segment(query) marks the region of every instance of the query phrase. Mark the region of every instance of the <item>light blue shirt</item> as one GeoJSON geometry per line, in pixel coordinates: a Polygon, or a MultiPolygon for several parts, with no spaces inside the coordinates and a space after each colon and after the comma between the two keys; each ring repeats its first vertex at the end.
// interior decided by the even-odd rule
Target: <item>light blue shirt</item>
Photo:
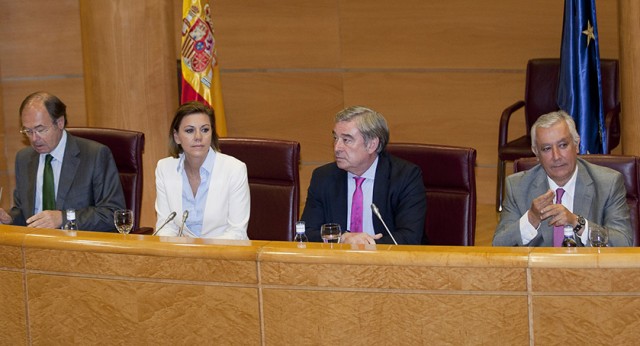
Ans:
{"type": "MultiPolygon", "coordinates": [[[[375,235],[373,224],[373,213],[371,209],[371,205],[373,201],[374,182],[378,161],[378,157],[369,168],[361,177],[364,177],[365,179],[361,186],[363,194],[363,232],[371,235],[375,235]]],[[[348,194],[347,192],[348,199],[347,227],[349,226],[351,218],[351,211],[353,195],[356,186],[354,177],[358,177],[352,173],[348,173],[348,194]]]]}
{"type": "Polygon", "coordinates": [[[211,176],[215,161],[216,154],[212,148],[209,148],[207,156],[200,169],[200,176],[201,180],[194,197],[184,166],[185,154],[181,153],[179,156],[179,161],[177,169],[181,174],[183,179],[182,200],[182,204],[183,210],[187,210],[189,215],[185,224],[188,229],[197,237],[201,236],[206,200],[208,195],[211,176]]]}
{"type": "Polygon", "coordinates": [[[67,133],[65,129],[59,143],[50,153],[40,154],[36,180],[34,215],[42,211],[42,190],[45,159],[47,154],[51,154],[53,157],[51,164],[54,176],[54,189],[56,200],[60,178],[60,174],[64,156],[67,140],[67,133]]]}

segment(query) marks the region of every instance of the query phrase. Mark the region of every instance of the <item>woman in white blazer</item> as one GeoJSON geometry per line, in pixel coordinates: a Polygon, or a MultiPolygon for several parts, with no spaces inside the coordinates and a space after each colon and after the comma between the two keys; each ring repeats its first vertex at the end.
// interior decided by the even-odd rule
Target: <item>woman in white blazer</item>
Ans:
{"type": "Polygon", "coordinates": [[[157,235],[166,236],[177,236],[183,223],[184,216],[188,214],[183,229],[183,236],[222,239],[247,239],[247,229],[250,213],[250,195],[246,167],[244,163],[235,158],[220,152],[215,127],[213,108],[196,101],[182,104],[178,109],[172,123],[169,135],[170,149],[171,156],[159,161],[156,168],[156,189],[157,235]],[[176,212],[176,218],[162,226],[172,212],[176,212]]]}

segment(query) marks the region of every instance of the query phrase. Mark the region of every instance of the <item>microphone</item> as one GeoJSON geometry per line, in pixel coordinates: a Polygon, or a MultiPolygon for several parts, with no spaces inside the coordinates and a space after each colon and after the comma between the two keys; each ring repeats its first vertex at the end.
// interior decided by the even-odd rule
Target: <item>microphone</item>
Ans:
{"type": "Polygon", "coordinates": [[[371,208],[373,212],[382,223],[388,234],[389,234],[395,245],[399,245],[398,244],[392,234],[381,216],[381,215],[377,206],[373,203],[371,204],[371,208]]]}
{"type": "Polygon", "coordinates": [[[188,210],[184,210],[182,218],[181,227],[180,225],[178,236],[181,237],[182,237],[185,224],[185,223],[187,219],[189,214],[188,210]]]}
{"type": "Polygon", "coordinates": [[[167,224],[174,219],[177,214],[175,211],[169,215],[163,223],[157,230],[152,233],[152,236],[154,236],[167,224]]]}

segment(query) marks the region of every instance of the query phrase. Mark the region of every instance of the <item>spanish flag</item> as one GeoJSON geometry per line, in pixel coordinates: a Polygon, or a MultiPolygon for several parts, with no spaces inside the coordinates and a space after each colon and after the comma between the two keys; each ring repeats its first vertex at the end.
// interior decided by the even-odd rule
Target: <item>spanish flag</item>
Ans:
{"type": "Polygon", "coordinates": [[[181,89],[181,103],[197,100],[213,107],[215,113],[216,131],[219,136],[227,136],[226,121],[220,83],[220,78],[215,41],[211,16],[211,9],[207,0],[183,0],[183,15],[181,57],[182,72],[181,89]]]}

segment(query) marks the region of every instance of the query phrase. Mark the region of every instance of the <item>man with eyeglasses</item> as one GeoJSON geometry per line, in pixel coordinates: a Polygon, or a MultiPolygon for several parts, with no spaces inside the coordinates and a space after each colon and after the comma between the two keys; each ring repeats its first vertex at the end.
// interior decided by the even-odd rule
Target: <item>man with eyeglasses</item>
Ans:
{"type": "Polygon", "coordinates": [[[82,230],[111,232],[115,231],[112,214],[116,210],[125,208],[124,196],[115,162],[110,149],[99,143],[71,135],[65,130],[66,122],[66,105],[54,95],[44,92],[36,92],[26,97],[20,107],[20,112],[22,128],[20,132],[28,138],[31,146],[17,152],[15,166],[16,186],[13,206],[8,213],[0,207],[0,223],[42,228],[59,228],[66,223],[65,209],[75,209],[78,228],[82,230]]]}

